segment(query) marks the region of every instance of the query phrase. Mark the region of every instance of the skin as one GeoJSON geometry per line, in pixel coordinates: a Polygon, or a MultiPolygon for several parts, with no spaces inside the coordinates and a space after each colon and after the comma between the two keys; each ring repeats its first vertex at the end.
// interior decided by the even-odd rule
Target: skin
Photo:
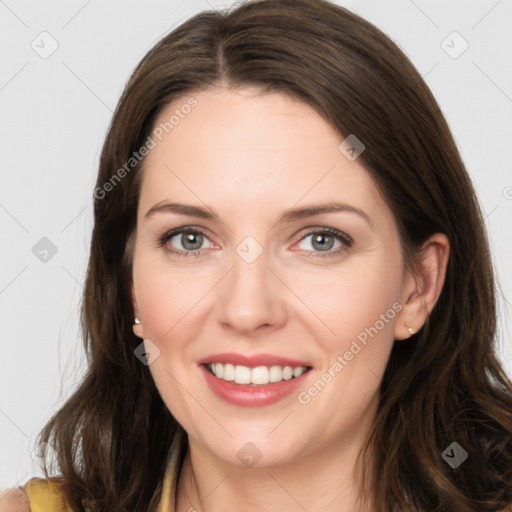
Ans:
{"type": "MultiPolygon", "coordinates": [[[[133,326],[136,335],[157,345],[161,354],[149,367],[164,402],[189,435],[189,447],[178,489],[177,510],[223,511],[255,510],[276,511],[354,511],[358,480],[354,470],[355,459],[372,424],[377,408],[379,387],[394,340],[410,337],[405,321],[417,332],[434,306],[443,285],[450,246],[444,234],[434,234],[424,245],[423,265],[413,273],[405,269],[395,219],[360,160],[349,161],[337,148],[344,138],[309,106],[277,93],[262,95],[252,88],[229,90],[223,87],[193,94],[198,103],[150,152],[146,160],[140,196],[133,262],[132,294],[134,310],[141,323],[133,326]],[[270,353],[308,361],[313,366],[299,391],[308,390],[366,328],[373,325],[397,302],[401,309],[308,404],[300,404],[295,393],[273,405],[256,408],[233,406],[214,396],[195,363],[206,355],[222,352],[249,354],[270,353]],[[282,224],[278,220],[285,210],[328,201],[342,202],[365,211],[371,222],[352,212],[324,213],[282,224]],[[184,252],[190,250],[185,238],[177,234],[161,248],[155,242],[172,227],[201,227],[206,232],[199,256],[178,257],[165,251],[165,247],[184,252]],[[221,218],[220,222],[163,212],[144,218],[150,207],[165,200],[209,208],[221,218]],[[325,253],[309,233],[310,229],[334,228],[353,238],[351,247],[327,235],[325,253]],[[255,238],[263,252],[249,265],[235,250],[247,235],[255,238]],[[257,446],[263,456],[255,466],[246,468],[236,454],[248,441],[257,446]]],[[[165,122],[189,97],[171,103],[155,123],[165,122]]]]}

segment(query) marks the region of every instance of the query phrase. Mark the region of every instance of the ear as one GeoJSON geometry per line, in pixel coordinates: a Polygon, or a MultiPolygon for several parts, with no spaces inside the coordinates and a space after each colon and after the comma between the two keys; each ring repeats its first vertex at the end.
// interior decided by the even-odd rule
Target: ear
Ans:
{"type": "Polygon", "coordinates": [[[418,268],[412,273],[406,270],[406,276],[402,287],[400,303],[402,304],[402,309],[397,317],[394,335],[394,339],[405,339],[411,336],[407,328],[412,328],[414,332],[420,331],[434,307],[441,293],[445,279],[450,250],[448,238],[443,233],[437,233],[432,235],[426,240],[421,249],[418,268]]]}
{"type": "MultiPolygon", "coordinates": [[[[131,295],[134,314],[134,316],[140,320],[138,307],[136,299],[133,281],[132,282],[130,287],[131,291],[131,295]]],[[[142,323],[135,323],[134,319],[132,319],[133,323],[133,331],[136,336],[142,339],[143,339],[143,334],[142,323]]]]}

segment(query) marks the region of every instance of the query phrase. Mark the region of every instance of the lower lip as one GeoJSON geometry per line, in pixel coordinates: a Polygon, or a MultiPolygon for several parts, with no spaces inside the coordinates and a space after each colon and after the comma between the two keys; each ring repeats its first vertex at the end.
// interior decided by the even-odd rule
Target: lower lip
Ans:
{"type": "Polygon", "coordinates": [[[215,395],[227,402],[234,405],[246,407],[256,407],[270,405],[279,401],[290,395],[300,387],[304,382],[305,376],[309,374],[309,370],[305,372],[299,377],[288,380],[266,385],[250,386],[226,381],[216,377],[201,363],[200,368],[203,373],[210,388],[215,395]]]}

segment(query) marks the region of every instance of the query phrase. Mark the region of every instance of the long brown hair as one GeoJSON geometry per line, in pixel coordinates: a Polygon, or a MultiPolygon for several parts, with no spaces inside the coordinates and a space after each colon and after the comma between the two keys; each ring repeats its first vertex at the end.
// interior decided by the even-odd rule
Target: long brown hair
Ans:
{"type": "Polygon", "coordinates": [[[445,120],[429,88],[401,50],[376,27],[347,10],[324,0],[255,0],[222,12],[210,11],[195,15],[157,43],[134,70],[118,104],[102,150],[94,202],[94,224],[81,315],[88,369],[81,385],[42,430],[38,442],[48,442],[57,450],[62,489],[73,510],[145,512],[154,508],[159,498],[171,444],[183,430],[164,405],[148,369],[133,354],[140,341],[132,332],[133,312],[130,293],[132,251],[143,159],[134,156],[153,134],[155,119],[169,103],[219,83],[228,87],[259,86],[263,92],[282,92],[311,106],[342,135],[355,134],[367,147],[360,157],[397,218],[405,263],[415,265],[421,244],[434,232],[445,233],[450,243],[450,256],[444,288],[425,326],[405,342],[396,340],[382,381],[378,413],[366,447],[373,446],[373,459],[365,461],[368,472],[361,494],[374,496],[379,511],[499,511],[512,504],[512,385],[502,369],[496,353],[496,320],[495,287],[488,243],[476,195],[445,120]],[[455,441],[469,454],[467,460],[455,470],[444,461],[441,453],[455,441]]]}

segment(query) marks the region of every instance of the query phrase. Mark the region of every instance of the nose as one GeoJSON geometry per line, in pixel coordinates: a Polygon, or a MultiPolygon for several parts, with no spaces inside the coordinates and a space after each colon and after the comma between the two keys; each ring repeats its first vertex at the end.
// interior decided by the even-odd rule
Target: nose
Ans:
{"type": "Polygon", "coordinates": [[[224,328],[230,329],[235,333],[246,335],[253,334],[257,331],[268,332],[282,327],[286,320],[286,309],[284,284],[269,267],[269,262],[264,251],[257,259],[249,263],[235,253],[233,259],[233,266],[220,284],[217,297],[217,319],[224,328]]]}

